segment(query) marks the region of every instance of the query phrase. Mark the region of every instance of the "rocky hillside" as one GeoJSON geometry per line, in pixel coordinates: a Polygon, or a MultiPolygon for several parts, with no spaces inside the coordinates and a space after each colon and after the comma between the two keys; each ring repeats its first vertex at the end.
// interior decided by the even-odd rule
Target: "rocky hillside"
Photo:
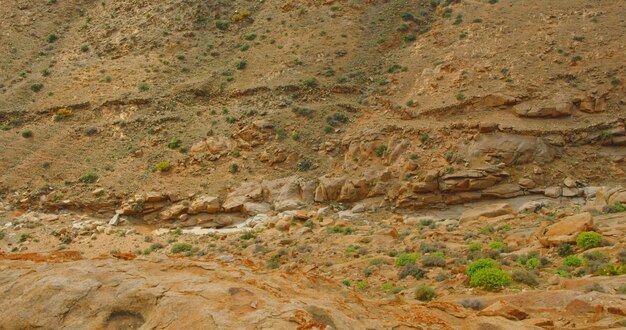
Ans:
{"type": "Polygon", "coordinates": [[[0,328],[73,328],[88,319],[92,328],[156,327],[273,328],[426,328],[437,324],[442,328],[602,328],[624,326],[626,193],[626,27],[622,1],[542,0],[269,1],[158,1],[6,0],[0,13],[0,167],[0,283],[4,297],[16,297],[20,303],[3,306],[11,316],[0,328]],[[23,310],[67,287],[68,267],[79,277],[100,276],[69,294],[54,310],[42,305],[37,318],[24,319],[23,310]],[[190,304],[210,299],[209,312],[167,317],[172,304],[190,304]],[[133,283],[137,293],[124,292],[128,304],[115,307],[112,301],[118,280],[133,283]],[[144,273],[146,277],[110,278],[119,273],[144,273]],[[215,283],[199,283],[198,277],[215,278],[215,283]],[[249,313],[249,320],[227,316],[249,313]],[[162,271],[175,275],[164,281],[162,271]]]}

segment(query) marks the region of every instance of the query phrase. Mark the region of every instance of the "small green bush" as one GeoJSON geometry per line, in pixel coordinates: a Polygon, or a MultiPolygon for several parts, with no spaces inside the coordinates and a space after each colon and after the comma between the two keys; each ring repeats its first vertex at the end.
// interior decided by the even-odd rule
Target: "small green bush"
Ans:
{"type": "Polygon", "coordinates": [[[292,112],[298,115],[306,117],[311,117],[313,114],[313,110],[307,108],[299,107],[294,107],[292,110],[292,112]]]}
{"type": "Polygon", "coordinates": [[[603,208],[603,211],[606,213],[617,213],[626,212],[626,206],[619,202],[617,202],[612,205],[608,205],[603,208]]]}
{"type": "Polygon", "coordinates": [[[499,241],[494,241],[489,244],[489,248],[490,248],[493,250],[504,251],[507,247],[503,242],[499,241]]]}
{"type": "Polygon", "coordinates": [[[420,285],[416,287],[415,292],[415,299],[425,302],[430,301],[437,296],[435,290],[425,285],[420,285]]]}
{"type": "Polygon", "coordinates": [[[541,265],[541,263],[537,258],[533,257],[525,261],[524,266],[528,269],[535,269],[540,267],[541,265]]]}
{"type": "Polygon", "coordinates": [[[247,61],[243,60],[241,61],[236,62],[236,65],[235,65],[238,70],[242,70],[246,68],[247,66],[247,61]]]}
{"type": "Polygon", "coordinates": [[[239,166],[237,165],[239,164],[233,163],[229,165],[229,172],[232,173],[237,173],[239,170],[239,166]]]}
{"type": "Polygon", "coordinates": [[[167,146],[171,149],[175,149],[179,148],[182,141],[176,137],[169,142],[167,146]]]}
{"type": "Polygon", "coordinates": [[[529,286],[534,287],[538,286],[539,285],[539,281],[537,277],[534,272],[523,270],[515,270],[512,275],[513,282],[514,281],[519,283],[523,283],[529,286]]]}
{"type": "Polygon", "coordinates": [[[571,256],[567,256],[563,261],[563,265],[571,267],[578,267],[582,265],[582,260],[576,256],[575,256],[569,255],[571,256]]]}
{"type": "Polygon", "coordinates": [[[169,162],[165,161],[161,162],[159,162],[156,167],[156,169],[160,172],[167,172],[171,169],[173,165],[169,162]]]}
{"type": "Polygon", "coordinates": [[[149,90],[149,85],[147,83],[143,82],[142,82],[140,83],[139,83],[137,87],[140,92],[144,92],[149,90]]]}
{"type": "Polygon", "coordinates": [[[346,123],[349,119],[347,115],[343,114],[344,113],[337,112],[332,115],[327,117],[326,119],[327,123],[331,126],[336,126],[342,123],[346,123]]]}
{"type": "Polygon", "coordinates": [[[504,287],[508,286],[512,283],[511,274],[510,274],[499,269],[491,267],[492,268],[484,268],[479,270],[472,275],[470,281],[470,286],[475,287],[479,287],[488,290],[495,290],[504,287]]]}
{"type": "Polygon", "coordinates": [[[384,144],[383,144],[379,146],[375,149],[376,154],[378,157],[382,157],[387,150],[389,148],[384,144]]]}
{"type": "Polygon", "coordinates": [[[616,276],[626,274],[626,265],[623,265],[619,266],[611,263],[603,266],[594,273],[594,275],[603,276],[616,276]]]}
{"type": "Polygon", "coordinates": [[[310,88],[314,88],[318,86],[319,85],[318,81],[314,78],[310,78],[312,79],[307,79],[302,82],[304,86],[310,88]]]}
{"type": "Polygon", "coordinates": [[[573,246],[571,244],[563,243],[564,244],[560,244],[557,249],[559,256],[564,257],[573,254],[574,252],[573,246]]]}
{"type": "Polygon", "coordinates": [[[280,267],[281,263],[278,255],[271,257],[266,263],[266,268],[271,269],[276,269],[280,267]]]}
{"type": "Polygon", "coordinates": [[[396,267],[397,266],[405,266],[409,264],[415,264],[418,257],[418,254],[414,253],[408,253],[402,252],[404,253],[399,254],[395,262],[396,267]]]}
{"type": "Polygon", "coordinates": [[[92,173],[87,173],[89,174],[86,174],[81,177],[80,176],[80,181],[84,183],[94,183],[97,181],[98,177],[97,175],[92,173]]]}
{"type": "Polygon", "coordinates": [[[491,268],[496,268],[496,270],[499,266],[498,264],[495,260],[488,258],[483,258],[474,261],[468,265],[466,272],[468,276],[473,277],[475,273],[476,273],[481,270],[491,268]]]}
{"type": "Polygon", "coordinates": [[[177,243],[173,245],[171,251],[172,253],[176,254],[184,252],[188,252],[192,250],[192,245],[187,243],[177,243]]]}
{"type": "Polygon", "coordinates": [[[31,85],[31,89],[33,92],[37,92],[41,91],[42,88],[43,90],[43,84],[39,83],[38,83],[31,85]]]}
{"type": "Polygon", "coordinates": [[[49,43],[54,43],[57,39],[58,41],[58,36],[55,34],[50,34],[49,36],[48,34],[47,41],[49,43]]]}
{"type": "Polygon", "coordinates": [[[398,273],[398,277],[399,279],[403,279],[407,277],[408,276],[412,276],[417,280],[421,279],[425,276],[425,272],[415,264],[407,264],[400,269],[398,273]]]}
{"type": "Polygon", "coordinates": [[[312,168],[314,164],[313,160],[309,158],[306,158],[304,159],[298,163],[298,170],[301,171],[308,171],[312,168]]]}
{"type": "Polygon", "coordinates": [[[600,246],[602,242],[602,237],[599,233],[593,232],[582,232],[577,236],[576,241],[577,246],[584,249],[585,250],[596,247],[600,246]]]}
{"type": "Polygon", "coordinates": [[[482,244],[477,242],[473,242],[475,243],[471,243],[469,246],[470,251],[474,252],[479,251],[482,249],[482,244]]]}
{"type": "Polygon", "coordinates": [[[229,22],[221,20],[219,20],[215,22],[215,24],[216,28],[220,30],[227,30],[229,27],[229,22]]]}
{"type": "Polygon", "coordinates": [[[33,132],[29,130],[25,130],[27,131],[23,131],[21,135],[22,135],[23,138],[29,138],[33,137],[33,132]]]}
{"type": "Polygon", "coordinates": [[[446,267],[447,264],[445,259],[441,256],[437,255],[431,255],[423,258],[422,263],[423,267],[446,267]]]}

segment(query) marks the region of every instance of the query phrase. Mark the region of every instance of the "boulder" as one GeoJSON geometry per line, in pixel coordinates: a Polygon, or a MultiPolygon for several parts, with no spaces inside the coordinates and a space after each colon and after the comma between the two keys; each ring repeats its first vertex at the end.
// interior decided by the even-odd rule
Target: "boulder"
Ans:
{"type": "Polygon", "coordinates": [[[558,95],[553,98],[548,100],[535,100],[522,103],[513,107],[515,114],[521,117],[540,118],[552,118],[570,116],[573,110],[573,104],[570,98],[563,95],[558,95]]]}
{"type": "Polygon", "coordinates": [[[444,192],[456,192],[481,190],[493,186],[509,176],[508,173],[505,172],[496,168],[482,168],[476,169],[462,170],[455,173],[445,175],[440,178],[439,183],[439,189],[444,192]]]}
{"type": "Polygon", "coordinates": [[[275,209],[280,212],[283,211],[296,209],[300,207],[302,203],[302,194],[300,186],[298,182],[294,179],[293,179],[283,185],[273,200],[275,209]]]}
{"type": "Polygon", "coordinates": [[[162,211],[159,215],[161,220],[165,220],[165,221],[174,219],[181,215],[181,214],[185,213],[188,208],[185,205],[181,204],[176,204],[162,211]]]}
{"type": "Polygon", "coordinates": [[[536,237],[543,246],[548,247],[557,246],[563,243],[574,243],[578,234],[585,231],[593,231],[597,230],[594,224],[593,218],[591,214],[586,212],[564,218],[553,224],[541,229],[536,233],[536,237]]]}
{"type": "Polygon", "coordinates": [[[553,161],[556,151],[545,142],[543,138],[502,133],[495,134],[483,134],[469,147],[468,152],[471,157],[484,157],[488,160],[492,159],[496,159],[507,164],[524,164],[533,162],[546,163],[553,161]]]}
{"type": "Polygon", "coordinates": [[[548,197],[555,198],[561,197],[562,189],[561,187],[549,187],[544,190],[544,195],[548,197]]]}
{"type": "Polygon", "coordinates": [[[527,189],[532,189],[536,187],[536,182],[531,179],[525,178],[523,178],[519,180],[518,183],[522,188],[527,189]]]}
{"type": "Polygon", "coordinates": [[[271,208],[270,204],[266,203],[247,202],[243,204],[243,206],[242,211],[247,214],[249,215],[253,215],[265,213],[270,212],[271,208]]]}
{"type": "Polygon", "coordinates": [[[611,206],[612,205],[618,202],[626,205],[626,190],[620,190],[610,195],[610,197],[608,198],[608,202],[611,206]]]}
{"type": "Polygon", "coordinates": [[[190,204],[188,212],[189,214],[210,213],[217,213],[220,209],[220,205],[218,197],[208,196],[201,196],[197,198],[190,204]]]}
{"type": "Polygon", "coordinates": [[[515,214],[515,212],[510,204],[504,203],[497,204],[492,204],[471,209],[463,212],[459,220],[461,224],[478,219],[482,217],[488,218],[492,218],[504,215],[510,215],[515,214]]]}
{"type": "Polygon", "coordinates": [[[577,188],[572,188],[564,187],[566,188],[562,188],[562,193],[560,194],[564,197],[574,197],[578,196],[582,194],[582,190],[581,190],[577,188]]]}
{"type": "Polygon", "coordinates": [[[491,187],[486,189],[482,191],[482,196],[485,197],[508,198],[511,198],[523,195],[523,193],[519,185],[510,183],[511,184],[502,184],[491,187]]]}
{"type": "Polygon", "coordinates": [[[228,195],[222,206],[225,212],[238,212],[242,211],[244,203],[255,201],[259,201],[263,199],[263,188],[261,184],[253,182],[243,184],[238,188],[232,192],[228,194],[228,195]]]}
{"type": "Polygon", "coordinates": [[[367,197],[368,193],[368,186],[366,180],[348,180],[342,187],[339,195],[337,200],[343,202],[354,202],[359,201],[367,197]]]}
{"type": "Polygon", "coordinates": [[[520,308],[508,302],[500,300],[480,311],[477,315],[484,316],[501,316],[513,320],[517,320],[519,321],[528,318],[529,314],[520,308]]]}
{"type": "Polygon", "coordinates": [[[579,107],[580,110],[587,113],[595,113],[602,112],[606,110],[606,103],[603,97],[588,96],[581,100],[579,107]]]}
{"type": "Polygon", "coordinates": [[[341,192],[341,190],[346,180],[346,177],[332,177],[324,176],[319,178],[319,184],[316,190],[314,198],[316,202],[321,202],[332,201],[337,200],[341,192]]]}

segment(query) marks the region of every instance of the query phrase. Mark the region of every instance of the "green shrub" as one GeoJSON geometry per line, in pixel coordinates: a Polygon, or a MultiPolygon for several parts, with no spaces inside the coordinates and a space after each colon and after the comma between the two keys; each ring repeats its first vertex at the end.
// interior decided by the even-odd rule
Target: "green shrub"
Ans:
{"type": "Polygon", "coordinates": [[[402,291],[403,288],[392,283],[388,282],[381,285],[381,289],[385,292],[387,293],[396,294],[402,291]]]}
{"type": "Polygon", "coordinates": [[[255,238],[256,238],[256,234],[252,231],[248,231],[246,232],[240,236],[240,239],[245,240],[249,240],[255,238]]]}
{"type": "Polygon", "coordinates": [[[477,271],[471,276],[470,283],[471,287],[479,287],[488,290],[493,290],[508,286],[512,283],[511,274],[507,273],[497,268],[490,267],[492,268],[483,268],[477,271]]]}
{"type": "Polygon", "coordinates": [[[97,181],[98,177],[97,175],[92,173],[89,173],[82,176],[81,176],[79,180],[84,183],[94,183],[97,181]]]}
{"type": "Polygon", "coordinates": [[[310,88],[314,88],[318,86],[319,85],[318,81],[314,78],[310,78],[312,79],[307,79],[302,82],[304,86],[310,88]]]}
{"type": "Polygon", "coordinates": [[[599,233],[593,232],[582,232],[577,236],[576,241],[577,246],[581,247],[585,250],[596,247],[600,246],[602,242],[602,237],[599,233]]]}
{"type": "Polygon", "coordinates": [[[349,120],[348,116],[342,113],[337,112],[332,115],[327,117],[326,119],[327,123],[331,126],[336,126],[340,124],[341,123],[345,123],[349,120]]]}
{"type": "Polygon", "coordinates": [[[280,267],[281,263],[278,255],[271,257],[266,263],[266,268],[271,269],[276,269],[280,267]]]}
{"type": "Polygon", "coordinates": [[[190,252],[192,249],[192,245],[187,243],[177,243],[172,246],[171,251],[172,253],[176,254],[184,252],[190,252]]]}
{"type": "Polygon", "coordinates": [[[369,286],[367,282],[363,281],[359,281],[361,282],[357,282],[356,287],[360,290],[364,290],[369,286]]]}
{"type": "Polygon", "coordinates": [[[241,70],[245,69],[247,66],[247,61],[243,60],[236,62],[235,67],[236,65],[236,69],[241,70]]]}
{"type": "Polygon", "coordinates": [[[384,144],[383,144],[379,146],[375,149],[376,154],[378,157],[382,157],[387,150],[389,148],[384,144]]]}
{"type": "Polygon", "coordinates": [[[603,211],[606,213],[618,213],[625,212],[626,210],[626,206],[619,202],[616,202],[612,205],[608,205],[603,208],[603,211]]]}
{"type": "Polygon", "coordinates": [[[33,92],[37,92],[41,91],[42,88],[43,90],[43,84],[39,83],[34,83],[36,84],[31,85],[31,89],[33,92]]]}
{"type": "Polygon", "coordinates": [[[582,260],[576,256],[567,256],[563,261],[563,265],[571,267],[578,267],[582,265],[582,260]]]}
{"type": "Polygon", "coordinates": [[[405,266],[409,264],[415,264],[418,257],[418,254],[414,253],[408,253],[402,252],[404,253],[399,254],[395,262],[396,267],[397,266],[405,266]]]}
{"type": "Polygon", "coordinates": [[[221,20],[217,20],[215,23],[216,28],[220,30],[227,30],[229,27],[229,22],[221,20]]]}
{"type": "Polygon", "coordinates": [[[311,117],[313,113],[313,110],[307,108],[299,107],[294,107],[292,110],[292,112],[298,115],[307,117],[311,117]]]}
{"type": "Polygon", "coordinates": [[[55,34],[51,34],[47,36],[47,42],[50,43],[54,43],[57,39],[58,41],[58,36],[55,34]]]}
{"type": "Polygon", "coordinates": [[[143,82],[139,83],[137,87],[140,92],[144,92],[148,90],[149,90],[149,85],[147,84],[148,83],[143,82]]]}
{"type": "Polygon", "coordinates": [[[408,42],[412,42],[416,40],[417,38],[418,37],[414,34],[408,34],[403,37],[404,41],[408,43],[408,42]]]}
{"type": "Polygon", "coordinates": [[[299,162],[298,166],[298,170],[301,171],[306,171],[310,170],[313,166],[314,164],[313,160],[309,158],[306,158],[299,162]]]}
{"type": "Polygon", "coordinates": [[[499,241],[494,241],[489,244],[489,248],[490,248],[493,250],[504,251],[507,247],[503,242],[499,241]]]}
{"type": "Polygon", "coordinates": [[[181,141],[180,139],[174,138],[169,142],[167,146],[171,149],[175,149],[180,147],[181,141]]]}
{"type": "Polygon", "coordinates": [[[524,265],[527,269],[535,269],[540,267],[541,265],[541,263],[537,258],[533,257],[528,259],[527,259],[524,265]]]}
{"type": "Polygon", "coordinates": [[[232,173],[237,173],[239,170],[239,166],[237,165],[239,164],[233,163],[229,165],[229,172],[232,173]]]}
{"type": "Polygon", "coordinates": [[[473,242],[475,243],[471,243],[469,246],[470,251],[474,252],[479,251],[482,249],[482,244],[477,242],[473,242]]]}
{"type": "Polygon", "coordinates": [[[399,279],[403,279],[407,277],[408,276],[412,276],[417,280],[421,279],[425,276],[425,272],[415,264],[407,264],[400,269],[398,273],[398,277],[399,279]]]}
{"type": "Polygon", "coordinates": [[[416,287],[415,292],[415,299],[425,302],[430,301],[437,296],[435,290],[425,285],[420,285],[416,287]]]}
{"type": "Polygon", "coordinates": [[[539,282],[537,276],[533,272],[525,270],[515,270],[512,275],[513,282],[514,281],[519,283],[523,283],[529,286],[534,287],[538,286],[539,282]]]}
{"type": "Polygon", "coordinates": [[[573,254],[574,252],[573,246],[571,244],[563,243],[564,244],[560,244],[557,249],[559,256],[565,257],[566,256],[573,254]]]}
{"type": "Polygon", "coordinates": [[[431,255],[423,258],[422,263],[423,267],[446,267],[447,264],[445,259],[441,256],[437,255],[431,255]]]}
{"type": "Polygon", "coordinates": [[[156,166],[157,171],[162,172],[167,172],[172,169],[172,165],[170,162],[164,161],[163,162],[159,162],[156,166]]]}
{"type": "Polygon", "coordinates": [[[345,235],[349,235],[353,233],[355,231],[354,228],[350,227],[345,227],[335,226],[329,228],[328,231],[332,233],[336,233],[345,235]]]}
{"type": "Polygon", "coordinates": [[[22,135],[23,138],[29,138],[33,137],[33,132],[29,130],[24,130],[26,131],[23,131],[21,135],[22,135]]]}
{"type": "Polygon", "coordinates": [[[626,274],[626,266],[624,265],[619,266],[611,263],[612,264],[606,264],[599,269],[594,273],[595,275],[604,276],[616,276],[626,274]]]}
{"type": "Polygon", "coordinates": [[[468,265],[466,272],[468,276],[473,277],[475,273],[479,271],[484,269],[493,268],[497,269],[499,267],[498,263],[494,260],[489,258],[483,258],[474,261],[468,265]]]}

